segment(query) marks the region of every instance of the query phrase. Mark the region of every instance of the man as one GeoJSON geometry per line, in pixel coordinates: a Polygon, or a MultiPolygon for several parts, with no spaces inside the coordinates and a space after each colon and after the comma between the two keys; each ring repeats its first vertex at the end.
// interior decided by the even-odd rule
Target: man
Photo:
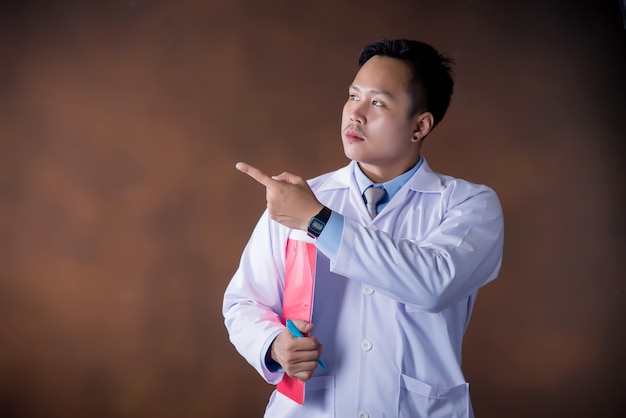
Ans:
{"type": "Polygon", "coordinates": [[[404,40],[384,41],[366,45],[359,56],[359,70],[349,88],[348,99],[343,109],[341,132],[344,152],[351,162],[348,166],[308,181],[287,172],[271,177],[243,162],[236,167],[266,187],[267,207],[244,250],[239,267],[225,293],[223,312],[232,343],[267,382],[279,385],[266,408],[266,417],[473,417],[468,386],[461,370],[461,345],[479,287],[496,278],[501,263],[503,240],[503,217],[498,197],[490,188],[433,172],[419,151],[424,140],[445,115],[452,93],[451,61],[426,43],[404,40]],[[291,389],[304,381],[302,406],[292,400],[289,390],[280,390],[285,381],[291,389]],[[297,339],[283,324],[290,318],[306,337],[297,339]],[[310,282],[306,281],[307,271],[312,272],[310,282]]]}

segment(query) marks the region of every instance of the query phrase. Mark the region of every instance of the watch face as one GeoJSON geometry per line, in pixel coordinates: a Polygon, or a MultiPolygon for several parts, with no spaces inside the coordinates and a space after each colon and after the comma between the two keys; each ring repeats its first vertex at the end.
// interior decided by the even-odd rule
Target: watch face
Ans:
{"type": "Polygon", "coordinates": [[[318,231],[324,227],[325,225],[325,224],[316,219],[313,219],[310,225],[310,228],[314,230],[318,231]]]}

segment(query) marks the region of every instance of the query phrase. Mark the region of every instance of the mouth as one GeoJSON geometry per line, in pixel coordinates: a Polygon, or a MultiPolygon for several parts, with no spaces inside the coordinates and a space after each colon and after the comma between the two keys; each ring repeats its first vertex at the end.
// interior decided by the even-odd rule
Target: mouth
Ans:
{"type": "Polygon", "coordinates": [[[347,141],[352,142],[357,142],[364,141],[366,136],[362,133],[356,130],[348,128],[348,129],[344,130],[344,136],[347,141]]]}

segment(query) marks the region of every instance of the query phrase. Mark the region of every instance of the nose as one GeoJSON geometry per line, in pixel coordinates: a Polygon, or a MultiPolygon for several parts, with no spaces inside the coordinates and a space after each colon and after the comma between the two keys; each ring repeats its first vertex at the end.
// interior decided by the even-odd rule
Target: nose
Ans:
{"type": "Polygon", "coordinates": [[[363,124],[367,123],[367,119],[364,107],[362,102],[356,101],[349,101],[346,105],[347,110],[351,121],[356,123],[363,124]]]}

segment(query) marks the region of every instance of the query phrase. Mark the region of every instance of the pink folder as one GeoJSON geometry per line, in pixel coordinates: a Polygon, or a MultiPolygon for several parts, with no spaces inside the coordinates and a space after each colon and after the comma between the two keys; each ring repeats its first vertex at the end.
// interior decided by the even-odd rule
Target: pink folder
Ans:
{"type": "MultiPolygon", "coordinates": [[[[314,244],[288,238],[286,252],[286,270],[283,301],[282,322],[285,323],[287,318],[311,321],[315,272],[316,248],[314,244]]],[[[305,383],[286,374],[276,387],[278,391],[301,405],[304,403],[304,393],[305,383]]]]}

